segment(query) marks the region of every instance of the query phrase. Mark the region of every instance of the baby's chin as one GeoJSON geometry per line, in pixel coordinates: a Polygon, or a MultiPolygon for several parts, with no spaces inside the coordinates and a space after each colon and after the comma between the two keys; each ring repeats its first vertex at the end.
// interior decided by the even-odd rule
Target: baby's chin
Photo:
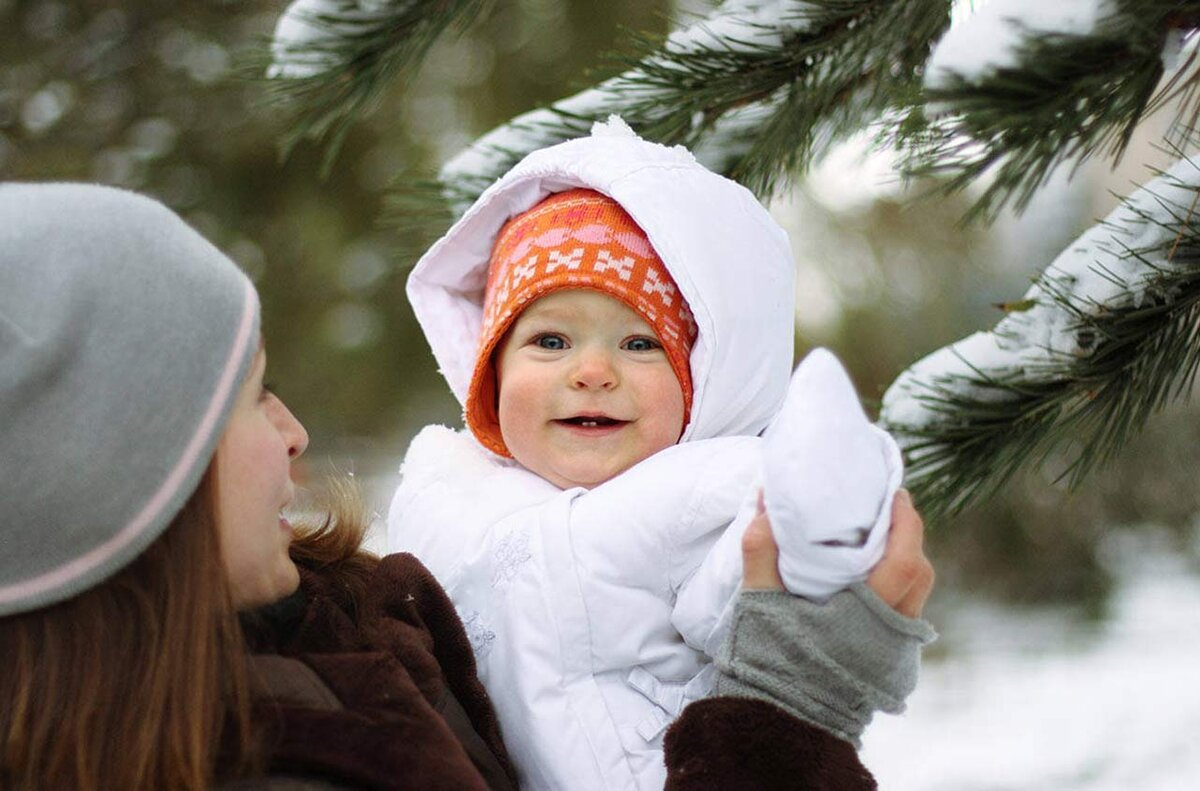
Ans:
{"type": "Polygon", "coordinates": [[[575,488],[593,489],[617,477],[641,460],[631,462],[622,466],[590,468],[586,467],[574,468],[553,468],[546,466],[527,464],[519,458],[515,458],[521,465],[530,471],[559,488],[565,490],[575,488]]]}
{"type": "Polygon", "coordinates": [[[552,473],[539,475],[561,489],[582,488],[590,490],[603,484],[618,476],[625,471],[626,468],[611,473],[599,475],[576,475],[569,477],[552,473]]]}

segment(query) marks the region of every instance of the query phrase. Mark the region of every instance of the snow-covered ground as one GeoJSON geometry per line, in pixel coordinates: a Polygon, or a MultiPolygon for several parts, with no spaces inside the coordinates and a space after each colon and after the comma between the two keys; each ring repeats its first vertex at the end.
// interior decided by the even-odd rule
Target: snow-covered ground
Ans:
{"type": "Polygon", "coordinates": [[[1107,620],[1086,626],[1066,614],[1016,612],[976,603],[951,607],[938,625],[946,645],[945,656],[926,663],[921,682],[904,716],[877,718],[866,735],[863,756],[884,791],[1187,791],[1200,788],[1200,580],[1182,558],[1132,542],[1120,547],[1119,588],[1107,620]]]}

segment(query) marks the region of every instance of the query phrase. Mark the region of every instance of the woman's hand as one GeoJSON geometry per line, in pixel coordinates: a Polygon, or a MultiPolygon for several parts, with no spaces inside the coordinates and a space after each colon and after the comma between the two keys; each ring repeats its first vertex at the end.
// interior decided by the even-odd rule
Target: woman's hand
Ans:
{"type": "Polygon", "coordinates": [[[913,505],[909,493],[901,488],[894,499],[891,525],[883,557],[868,575],[867,584],[881,599],[901,614],[913,618],[919,617],[934,585],[935,573],[932,565],[923,552],[923,521],[913,505]]]}
{"type": "MultiPolygon", "coordinates": [[[[883,557],[868,575],[867,584],[882,600],[901,614],[913,618],[919,617],[932,590],[935,577],[933,568],[923,550],[923,523],[906,490],[901,489],[894,499],[891,525],[883,557]]],[[[759,513],[748,525],[743,538],[743,590],[783,590],[784,586],[778,570],[778,551],[760,495],[759,513]]]]}

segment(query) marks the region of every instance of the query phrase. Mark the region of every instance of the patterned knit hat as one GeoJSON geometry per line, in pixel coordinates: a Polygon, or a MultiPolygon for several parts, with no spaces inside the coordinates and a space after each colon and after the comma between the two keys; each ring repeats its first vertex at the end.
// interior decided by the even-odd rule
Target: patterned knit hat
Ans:
{"type": "Polygon", "coordinates": [[[466,424],[483,445],[501,456],[511,456],[502,438],[497,412],[496,377],[493,356],[497,345],[520,313],[537,299],[555,291],[576,288],[596,290],[616,298],[638,313],[655,331],[680,384],[684,400],[684,418],[681,430],[687,425],[693,395],[689,359],[698,328],[672,278],[642,230],[616,201],[591,189],[573,189],[550,196],[531,209],[511,219],[498,233],[488,272],[479,349],[466,401],[466,424]]]}

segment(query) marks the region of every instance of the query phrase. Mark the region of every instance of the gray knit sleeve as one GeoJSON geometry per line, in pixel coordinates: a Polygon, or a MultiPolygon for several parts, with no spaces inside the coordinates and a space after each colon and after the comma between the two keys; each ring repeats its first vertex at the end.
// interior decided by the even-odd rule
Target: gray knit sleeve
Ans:
{"type": "Polygon", "coordinates": [[[876,710],[899,714],[917,681],[921,648],[937,637],[929,622],[899,615],[864,584],[860,583],[838,593],[822,605],[783,591],[743,591],[738,596],[729,633],[715,659],[718,672],[715,695],[756,698],[775,703],[789,712],[859,746],[861,734],[876,710]]]}

